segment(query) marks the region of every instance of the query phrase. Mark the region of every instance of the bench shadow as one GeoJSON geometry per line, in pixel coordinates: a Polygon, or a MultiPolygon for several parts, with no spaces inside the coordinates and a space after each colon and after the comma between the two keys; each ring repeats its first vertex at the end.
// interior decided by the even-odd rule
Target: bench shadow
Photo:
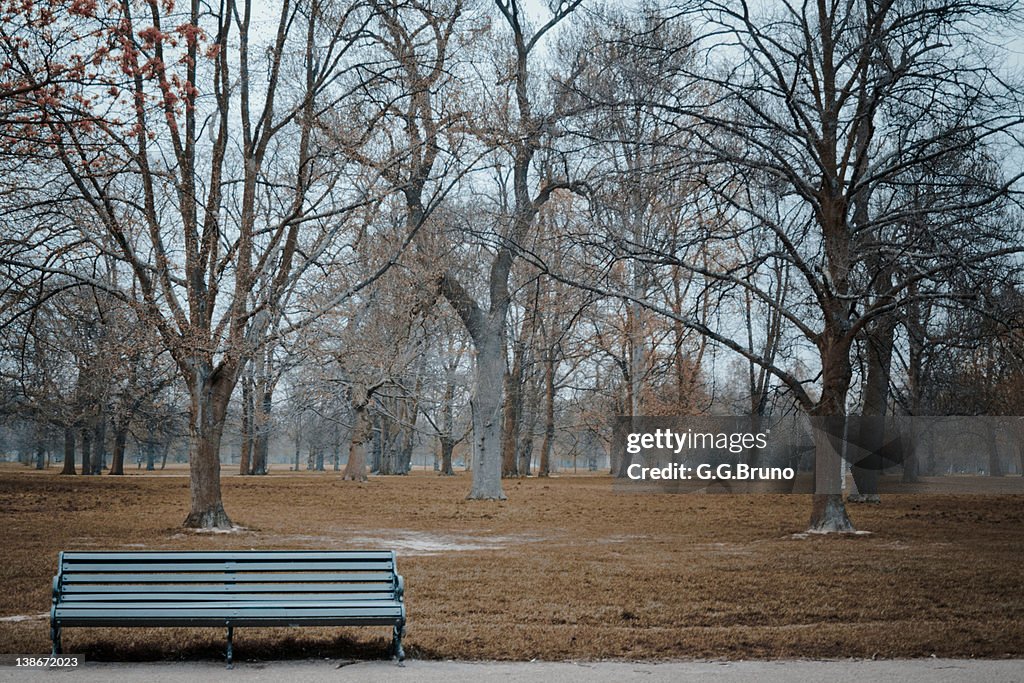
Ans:
{"type": "MultiPolygon", "coordinates": [[[[82,629],[76,638],[75,629],[65,630],[64,652],[84,655],[86,661],[117,662],[171,662],[192,661],[225,662],[226,634],[222,629],[182,627],[184,628],[108,628],[101,634],[92,629],[82,629]]],[[[296,635],[294,629],[275,627],[261,628],[236,628],[234,638],[234,659],[235,663],[269,661],[324,659],[366,661],[386,661],[392,658],[390,634],[377,636],[363,633],[337,633],[346,629],[329,629],[335,633],[311,634],[312,628],[300,629],[304,632],[296,635]]],[[[437,655],[406,645],[406,658],[437,658],[437,655]]]]}

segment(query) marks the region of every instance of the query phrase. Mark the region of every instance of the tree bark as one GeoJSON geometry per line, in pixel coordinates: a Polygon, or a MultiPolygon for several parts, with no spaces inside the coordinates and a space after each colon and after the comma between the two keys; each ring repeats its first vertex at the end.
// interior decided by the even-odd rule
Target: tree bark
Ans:
{"type": "Polygon", "coordinates": [[[544,438],[542,443],[538,471],[538,477],[549,477],[551,456],[553,450],[555,433],[554,410],[555,389],[554,384],[554,350],[549,348],[545,364],[545,423],[544,438]]]}
{"type": "Polygon", "coordinates": [[[506,500],[501,483],[501,429],[502,391],[506,369],[505,356],[500,332],[490,324],[488,334],[481,336],[477,343],[477,360],[475,372],[473,411],[473,482],[468,498],[478,500],[506,500]]]}
{"type": "Polygon", "coordinates": [[[91,474],[100,475],[105,462],[106,452],[106,418],[101,414],[96,424],[95,435],[92,452],[91,474]]]}
{"type": "Polygon", "coordinates": [[[115,429],[114,443],[111,462],[110,475],[124,475],[124,465],[125,449],[127,438],[128,425],[122,425],[115,429]]]}
{"type": "Polygon", "coordinates": [[[67,425],[64,429],[64,462],[61,474],[66,475],[76,475],[75,460],[75,439],[74,428],[67,425]]]}
{"type": "Polygon", "coordinates": [[[91,468],[92,464],[92,428],[87,425],[81,429],[82,455],[82,475],[88,475],[92,474],[91,468]]]}
{"type": "Polygon", "coordinates": [[[157,447],[156,434],[156,426],[152,417],[147,420],[146,458],[146,471],[155,471],[156,447],[157,447]]]}
{"type": "Polygon", "coordinates": [[[821,353],[823,370],[822,397],[811,412],[815,448],[814,471],[814,491],[809,530],[818,533],[851,532],[854,528],[847,514],[842,494],[843,461],[840,450],[844,434],[845,418],[845,399],[852,373],[849,357],[849,345],[833,342],[826,336],[821,342],[821,353]]]}
{"type": "MultiPolygon", "coordinates": [[[[878,483],[882,462],[881,450],[885,441],[886,416],[889,393],[890,371],[896,322],[895,316],[885,314],[868,327],[866,344],[868,358],[863,400],[863,417],[860,421],[858,445],[865,451],[852,462],[852,471],[859,495],[848,497],[854,502],[879,503],[878,483]]],[[[886,287],[890,286],[891,276],[880,277],[886,287]]]]}
{"type": "Polygon", "coordinates": [[[343,479],[349,481],[367,481],[366,464],[366,444],[371,440],[373,432],[372,423],[368,414],[367,406],[369,398],[364,391],[360,392],[358,388],[353,387],[354,397],[353,403],[354,419],[353,429],[349,449],[349,455],[343,475],[343,479]]]}
{"type": "Polygon", "coordinates": [[[214,374],[208,368],[202,367],[197,370],[191,394],[189,422],[189,438],[190,486],[191,502],[190,511],[184,522],[184,527],[208,529],[229,529],[233,526],[223,507],[220,482],[220,448],[228,403],[233,385],[232,379],[221,372],[214,374]]]}
{"type": "Polygon", "coordinates": [[[454,476],[452,464],[452,459],[454,447],[454,442],[449,438],[443,436],[439,437],[441,462],[439,474],[442,476],[454,476]]]}
{"type": "Polygon", "coordinates": [[[266,475],[268,470],[270,422],[273,403],[273,393],[276,382],[272,379],[268,370],[257,386],[257,392],[260,396],[260,402],[254,406],[253,416],[254,422],[253,430],[254,434],[253,461],[251,465],[251,473],[255,475],[266,475]]]}
{"type": "Polygon", "coordinates": [[[332,449],[333,471],[340,471],[340,454],[341,450],[340,441],[340,431],[336,423],[334,428],[332,449]]]}
{"type": "Polygon", "coordinates": [[[247,372],[242,381],[242,413],[241,440],[239,464],[239,475],[248,475],[252,473],[253,436],[253,414],[254,413],[252,378],[247,372]]]}
{"type": "Polygon", "coordinates": [[[516,450],[520,403],[519,398],[519,384],[520,378],[516,378],[518,358],[513,366],[512,371],[506,374],[504,381],[505,385],[505,393],[502,414],[502,439],[501,443],[502,457],[502,477],[512,477],[517,475],[516,450]]]}

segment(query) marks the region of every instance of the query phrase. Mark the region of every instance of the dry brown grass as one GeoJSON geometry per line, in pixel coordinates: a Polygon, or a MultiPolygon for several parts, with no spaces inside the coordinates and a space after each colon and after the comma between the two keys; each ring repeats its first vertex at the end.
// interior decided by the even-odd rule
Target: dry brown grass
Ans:
{"type": "MultiPolygon", "coordinates": [[[[880,507],[853,507],[854,522],[871,535],[797,538],[809,515],[809,498],[797,495],[615,495],[608,477],[588,476],[506,481],[507,502],[467,502],[468,475],[442,479],[426,473],[374,479],[362,485],[343,481],[334,473],[273,474],[260,478],[225,477],[223,494],[230,516],[249,530],[230,534],[194,534],[177,527],[186,515],[187,479],[182,473],[122,477],[64,477],[9,465],[0,467],[0,508],[3,512],[0,616],[41,614],[49,609],[50,582],[59,549],[172,549],[396,547],[407,583],[409,656],[422,658],[517,659],[872,657],[999,657],[1024,655],[1024,497],[924,495],[887,498],[880,507]],[[422,544],[453,544],[464,548],[424,555],[422,544]]],[[[67,629],[64,649],[96,659],[215,658],[221,656],[223,632],[211,629],[67,629]]],[[[238,658],[381,657],[390,638],[385,629],[239,629],[236,636],[238,658]]],[[[41,654],[49,650],[47,620],[0,621],[0,652],[41,654]]]]}

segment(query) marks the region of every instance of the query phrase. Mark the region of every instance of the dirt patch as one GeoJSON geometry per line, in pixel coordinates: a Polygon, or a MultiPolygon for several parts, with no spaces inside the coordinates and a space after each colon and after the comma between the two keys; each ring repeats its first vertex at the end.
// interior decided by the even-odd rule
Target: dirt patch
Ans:
{"type": "Polygon", "coordinates": [[[433,555],[447,553],[486,550],[502,550],[509,546],[542,541],[542,536],[505,536],[463,535],[394,530],[380,530],[370,535],[358,535],[348,539],[353,543],[372,548],[381,548],[394,549],[399,555],[433,555]]]}
{"type": "MultiPolygon", "coordinates": [[[[620,659],[844,657],[999,657],[1024,655],[1024,496],[921,495],[885,498],[880,506],[851,506],[855,525],[871,534],[792,538],[806,529],[810,497],[797,495],[615,495],[610,477],[587,476],[507,481],[505,502],[467,501],[468,474],[443,479],[426,473],[345,483],[335,472],[224,478],[225,505],[232,520],[246,530],[228,534],[186,534],[179,526],[187,511],[187,478],[175,476],[69,477],[0,465],[0,507],[3,511],[0,616],[36,615],[48,610],[57,551],[74,549],[395,548],[406,581],[409,617],[407,648],[411,657],[473,659],[620,659]]],[[[71,629],[65,631],[65,649],[96,659],[200,659],[221,657],[224,635],[219,629],[71,629]]],[[[238,629],[235,648],[238,658],[385,657],[390,635],[385,628],[238,629]]],[[[41,653],[49,651],[47,620],[0,621],[0,652],[41,653]]]]}

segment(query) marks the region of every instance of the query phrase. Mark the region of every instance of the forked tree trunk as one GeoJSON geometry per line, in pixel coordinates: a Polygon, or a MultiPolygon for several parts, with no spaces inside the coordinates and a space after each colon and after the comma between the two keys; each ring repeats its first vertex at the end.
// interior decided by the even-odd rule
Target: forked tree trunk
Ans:
{"type": "Polygon", "coordinates": [[[68,475],[76,475],[75,460],[75,436],[73,427],[68,426],[64,428],[64,462],[61,474],[68,475]]]}

